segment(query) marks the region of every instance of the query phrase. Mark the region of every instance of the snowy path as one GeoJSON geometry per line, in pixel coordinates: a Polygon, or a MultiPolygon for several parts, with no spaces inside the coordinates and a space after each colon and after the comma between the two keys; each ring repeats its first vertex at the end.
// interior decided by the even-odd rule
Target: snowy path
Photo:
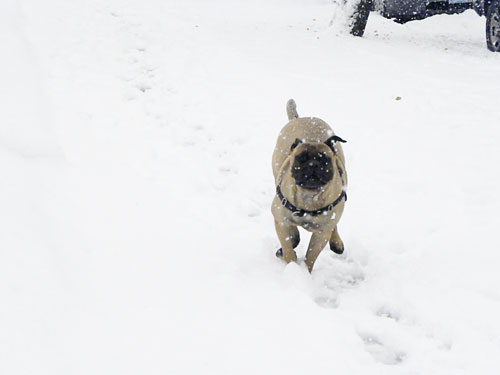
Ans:
{"type": "MultiPolygon", "coordinates": [[[[0,374],[270,374],[498,374],[500,370],[500,282],[497,231],[500,183],[498,143],[500,55],[487,52],[483,38],[484,21],[471,12],[458,16],[443,16],[400,26],[373,14],[363,40],[336,34],[330,26],[333,5],[327,0],[213,1],[106,0],[68,1],[4,0],[0,14],[0,33],[7,58],[0,61],[1,99],[0,166],[4,182],[0,187],[1,222],[0,257],[0,374]],[[283,266],[273,255],[278,245],[269,208],[274,192],[270,162],[276,136],[286,121],[285,102],[291,96],[297,101],[299,114],[322,117],[345,139],[350,198],[339,229],[347,248],[342,258],[325,250],[311,276],[302,265],[283,266]]],[[[303,256],[308,238],[305,233],[298,252],[303,256]]]]}

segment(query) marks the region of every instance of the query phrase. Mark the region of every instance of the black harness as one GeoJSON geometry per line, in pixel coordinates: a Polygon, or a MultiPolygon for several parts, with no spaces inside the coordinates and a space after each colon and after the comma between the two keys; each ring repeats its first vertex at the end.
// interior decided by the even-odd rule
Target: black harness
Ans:
{"type": "Polygon", "coordinates": [[[317,216],[322,215],[329,211],[330,211],[344,199],[347,201],[347,193],[343,190],[339,197],[333,202],[327,206],[317,210],[311,211],[306,210],[297,208],[286,199],[283,195],[280,188],[280,183],[276,188],[276,193],[282,204],[286,208],[291,211],[294,216],[302,217],[308,215],[313,216],[317,216]]]}

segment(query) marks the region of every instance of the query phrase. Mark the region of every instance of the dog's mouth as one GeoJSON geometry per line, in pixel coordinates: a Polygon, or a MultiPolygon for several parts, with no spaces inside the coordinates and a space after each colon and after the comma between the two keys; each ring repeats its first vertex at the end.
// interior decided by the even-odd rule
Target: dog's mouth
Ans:
{"type": "Polygon", "coordinates": [[[323,181],[312,178],[311,179],[304,181],[298,181],[296,180],[297,185],[301,187],[302,188],[310,190],[317,190],[326,185],[328,183],[323,182],[323,181]]]}
{"type": "Polygon", "coordinates": [[[329,183],[333,178],[333,168],[331,159],[323,152],[312,152],[304,151],[295,157],[294,163],[292,169],[292,175],[297,185],[304,189],[315,190],[320,188],[329,183]]]}

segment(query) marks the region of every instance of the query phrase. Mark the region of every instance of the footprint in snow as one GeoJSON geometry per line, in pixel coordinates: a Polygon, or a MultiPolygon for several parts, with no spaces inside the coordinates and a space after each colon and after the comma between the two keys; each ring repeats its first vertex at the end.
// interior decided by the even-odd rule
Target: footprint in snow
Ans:
{"type": "Polygon", "coordinates": [[[375,315],[382,318],[386,318],[391,319],[397,322],[401,321],[400,320],[400,314],[393,309],[390,308],[386,306],[382,306],[376,310],[375,315]]]}
{"type": "Polygon", "coordinates": [[[405,360],[407,356],[405,352],[393,348],[385,344],[379,339],[373,335],[364,333],[359,335],[365,345],[366,351],[378,362],[388,365],[396,365],[401,363],[405,360]]]}
{"type": "Polygon", "coordinates": [[[329,289],[325,288],[326,289],[319,292],[318,291],[316,296],[314,299],[315,303],[324,308],[331,308],[333,309],[338,308],[339,304],[338,299],[338,294],[329,289]]]}
{"type": "MultiPolygon", "coordinates": [[[[319,305],[326,308],[337,308],[339,305],[339,296],[342,291],[348,289],[355,287],[364,279],[364,273],[360,265],[356,262],[352,260],[346,259],[345,255],[340,256],[333,253],[323,256],[312,276],[315,286],[314,301],[319,305]]],[[[327,247],[324,252],[328,251],[327,247]]]]}
{"type": "Polygon", "coordinates": [[[449,351],[452,347],[452,340],[441,333],[436,332],[431,328],[426,329],[420,324],[414,318],[402,315],[399,310],[382,304],[375,312],[375,316],[385,319],[389,319],[395,322],[397,325],[395,329],[404,329],[410,332],[417,337],[424,337],[434,343],[439,350],[449,351]]]}
{"type": "Polygon", "coordinates": [[[140,91],[144,93],[152,88],[151,86],[145,83],[138,83],[136,86],[136,88],[140,90],[140,91]]]}

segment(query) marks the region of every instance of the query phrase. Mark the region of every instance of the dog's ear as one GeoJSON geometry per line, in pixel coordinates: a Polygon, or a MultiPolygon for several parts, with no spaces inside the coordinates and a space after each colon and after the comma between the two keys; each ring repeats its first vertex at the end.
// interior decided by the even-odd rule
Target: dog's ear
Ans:
{"type": "Polygon", "coordinates": [[[334,153],[335,154],[336,154],[335,143],[338,142],[345,143],[347,142],[343,139],[335,135],[333,136],[332,136],[325,141],[325,145],[326,144],[331,148],[334,153]]]}
{"type": "Polygon", "coordinates": [[[290,151],[292,151],[300,144],[304,142],[301,139],[297,138],[296,138],[294,142],[291,146],[290,151]]]}

